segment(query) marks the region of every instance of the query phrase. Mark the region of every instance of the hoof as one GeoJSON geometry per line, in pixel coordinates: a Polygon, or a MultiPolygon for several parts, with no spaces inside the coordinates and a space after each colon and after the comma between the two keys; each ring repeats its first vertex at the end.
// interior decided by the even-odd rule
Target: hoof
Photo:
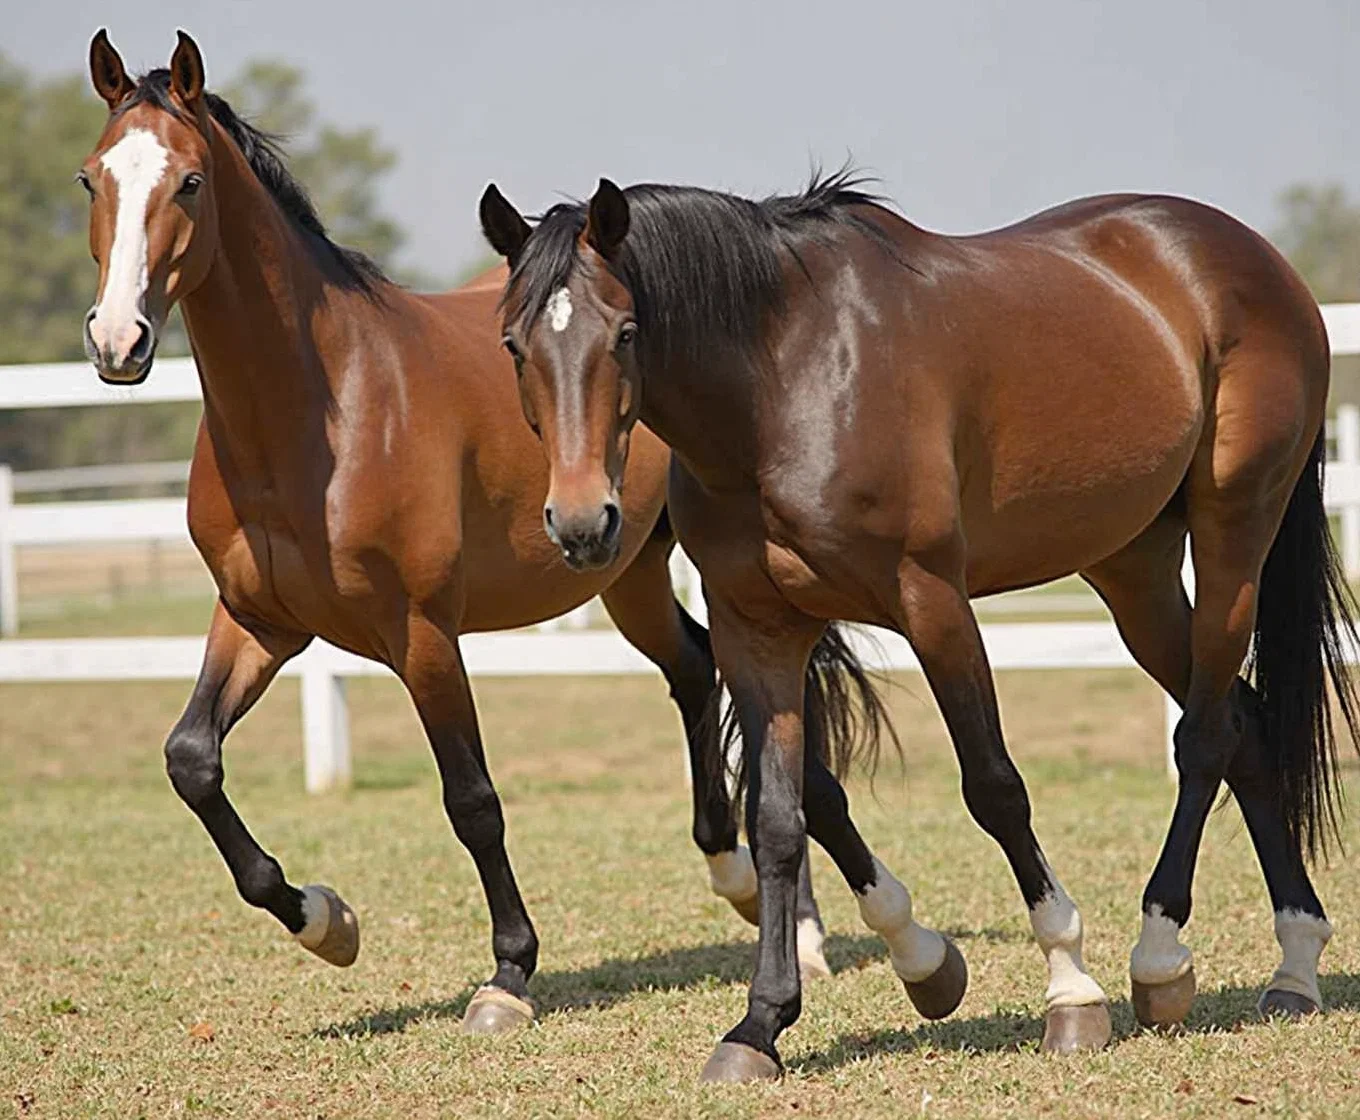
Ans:
{"type": "Polygon", "coordinates": [[[1132,984],[1132,1002],[1138,1022],[1146,1028],[1167,1029],[1178,1027],[1189,1014],[1196,994],[1196,984],[1194,971],[1192,966],[1180,977],[1164,984],[1143,984],[1135,980],[1132,984]]]}
{"type": "Polygon", "coordinates": [[[1112,1035],[1111,1017],[1106,1003],[1054,1007],[1048,1012],[1041,1048],[1046,1053],[1063,1054],[1102,1049],[1109,1043],[1112,1035]]]}
{"type": "Polygon", "coordinates": [[[1269,989],[1264,991],[1258,1003],[1258,1011],[1263,1018],[1299,1018],[1317,1013],[1322,1009],[1310,997],[1290,991],[1278,989],[1269,989]]]}
{"type": "Polygon", "coordinates": [[[778,1062],[764,1053],[743,1044],[723,1041],[719,1044],[706,1063],[700,1077],[701,1083],[743,1083],[776,1080],[781,1076],[782,1070],[778,1062]]]}
{"type": "Polygon", "coordinates": [[[303,929],[295,936],[303,946],[327,962],[339,967],[347,967],[357,959],[360,944],[358,920],[352,909],[328,886],[310,885],[303,888],[304,898],[303,908],[307,921],[303,929]]]}
{"type": "Polygon", "coordinates": [[[904,981],[906,992],[919,1013],[927,1019],[936,1020],[945,1018],[958,1007],[967,989],[968,971],[965,959],[950,938],[944,937],[946,951],[944,961],[935,972],[923,980],[915,982],[904,981]]]}
{"type": "Polygon", "coordinates": [[[507,1033],[531,1025],[535,1017],[534,1009],[531,1004],[502,989],[489,985],[484,985],[478,989],[467,1006],[462,1022],[462,1031],[467,1034],[486,1035],[507,1033]]]}

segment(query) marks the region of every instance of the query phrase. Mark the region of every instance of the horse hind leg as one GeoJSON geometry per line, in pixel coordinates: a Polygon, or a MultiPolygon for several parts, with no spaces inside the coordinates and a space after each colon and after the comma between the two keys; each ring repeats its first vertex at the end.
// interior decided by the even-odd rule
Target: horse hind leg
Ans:
{"type": "MultiPolygon", "coordinates": [[[[693,801],[693,840],[707,861],[712,892],[727,901],[744,920],[757,926],[759,918],[756,871],[749,848],[738,843],[737,824],[726,780],[726,766],[718,719],[716,668],[707,630],[690,616],[674,597],[667,563],[674,541],[664,516],[640,552],[601,597],[608,614],[625,639],[662,671],[683,723],[689,755],[693,801]]],[[[797,935],[799,960],[805,980],[831,974],[823,953],[824,930],[812,887],[810,869],[805,858],[797,889],[797,935]]]]}
{"type": "MultiPolygon", "coordinates": [[[[1118,553],[1081,574],[1108,606],[1123,640],[1136,661],[1169,695],[1184,705],[1191,674],[1191,609],[1180,578],[1186,530],[1183,514],[1168,509],[1156,522],[1118,553]]],[[[1144,895],[1142,932],[1131,957],[1132,993],[1136,1016],[1146,1026],[1179,1024],[1191,1010],[1196,990],[1191,951],[1179,942],[1179,931],[1185,919],[1177,923],[1163,910],[1163,901],[1144,895]]]]}
{"type": "Polygon", "coordinates": [[[1193,613],[1179,588],[1179,542],[1141,587],[1127,578],[1111,578],[1117,563],[1089,576],[1109,602],[1136,658],[1182,705],[1185,712],[1175,731],[1175,758],[1181,782],[1165,845],[1144,894],[1142,934],[1131,958],[1135,1010],[1144,1025],[1173,1025],[1187,1015],[1195,991],[1191,956],[1178,938],[1190,915],[1192,878],[1204,824],[1220,783],[1226,780],[1242,810],[1277,912],[1276,929],[1286,958],[1262,1003],[1264,1012],[1305,1010],[1316,1003],[1316,961],[1330,931],[1308,879],[1296,837],[1290,835],[1271,752],[1279,747],[1263,741],[1259,708],[1253,691],[1239,676],[1256,624],[1263,565],[1279,527],[1299,465],[1281,461],[1279,446],[1242,429],[1224,433],[1222,416],[1197,453],[1186,483],[1186,518],[1192,542],[1197,588],[1193,613]]]}

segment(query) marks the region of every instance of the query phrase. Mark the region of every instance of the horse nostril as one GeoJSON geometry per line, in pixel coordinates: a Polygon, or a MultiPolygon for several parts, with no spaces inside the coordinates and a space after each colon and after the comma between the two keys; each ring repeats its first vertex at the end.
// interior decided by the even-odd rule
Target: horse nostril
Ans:
{"type": "Polygon", "coordinates": [[[602,537],[602,541],[607,544],[613,542],[621,529],[621,513],[617,503],[611,500],[604,505],[604,525],[602,537]]]}
{"type": "Polygon", "coordinates": [[[133,362],[139,364],[143,362],[149,357],[154,346],[154,335],[149,324],[142,319],[138,324],[138,338],[129,352],[129,359],[133,362]]]}
{"type": "Polygon", "coordinates": [[[546,529],[551,533],[554,527],[554,514],[552,505],[545,505],[543,513],[544,521],[546,529]]]}
{"type": "Polygon", "coordinates": [[[83,344],[86,355],[92,362],[98,360],[98,348],[92,333],[92,326],[95,316],[95,312],[92,308],[85,318],[83,329],[83,344]]]}

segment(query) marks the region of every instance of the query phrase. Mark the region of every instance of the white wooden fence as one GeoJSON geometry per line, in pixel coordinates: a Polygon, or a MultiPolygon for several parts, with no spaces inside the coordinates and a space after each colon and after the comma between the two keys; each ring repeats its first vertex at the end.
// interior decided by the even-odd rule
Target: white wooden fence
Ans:
{"type": "MultiPolygon", "coordinates": [[[[16,546],[97,541],[187,540],[182,499],[26,504],[13,502],[16,491],[114,484],[106,477],[38,472],[17,476],[0,466],[0,621],[10,634],[17,618],[16,546]]],[[[201,661],[204,640],[187,638],[0,640],[0,682],[193,679],[201,661]]],[[[462,641],[468,668],[473,675],[621,674],[652,671],[652,667],[614,631],[579,631],[572,633],[522,632],[468,636],[462,641]]],[[[307,790],[322,790],[348,782],[351,765],[344,683],[347,677],[384,674],[383,668],[318,642],[286,668],[285,675],[300,676],[307,790]]],[[[102,385],[84,363],[0,367],[0,409],[201,399],[198,380],[191,360],[161,360],[147,384],[132,390],[102,385]]],[[[1110,622],[992,623],[981,628],[995,669],[1124,668],[1134,664],[1110,622]]],[[[1332,430],[1335,454],[1328,476],[1327,502],[1340,516],[1340,542],[1349,572],[1360,575],[1360,410],[1341,408],[1332,430]]],[[[897,635],[864,630],[854,638],[867,662],[878,669],[913,670],[920,668],[906,642],[897,635]]],[[[1360,303],[1323,307],[1334,355],[1360,354],[1360,303]]],[[[703,613],[697,575],[677,552],[676,575],[692,610],[703,613]]],[[[164,478],[133,478],[126,470],[115,484],[166,480],[175,465],[156,464],[164,478]]],[[[1171,768],[1170,734],[1179,712],[1168,700],[1166,715],[1167,760],[1171,768]]]]}

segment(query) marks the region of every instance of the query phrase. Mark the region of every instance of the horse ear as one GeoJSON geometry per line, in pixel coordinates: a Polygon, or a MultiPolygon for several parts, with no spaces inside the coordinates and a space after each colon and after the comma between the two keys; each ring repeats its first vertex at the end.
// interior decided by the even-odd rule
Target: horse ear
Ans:
{"type": "Polygon", "coordinates": [[[590,200],[585,235],[586,242],[607,259],[613,256],[626,237],[630,224],[629,206],[623,191],[609,179],[601,178],[596,191],[590,200]]]}
{"type": "Polygon", "coordinates": [[[94,89],[106,103],[112,112],[122,101],[134,91],[134,85],[127,75],[121,56],[109,41],[106,30],[101,28],[92,39],[89,52],[89,61],[91,78],[94,89]]]}
{"type": "Polygon", "coordinates": [[[531,227],[514,207],[503,195],[495,184],[491,182],[486,189],[479,203],[479,215],[484,236],[493,249],[513,265],[531,232],[531,227]]]}
{"type": "Polygon", "coordinates": [[[195,108],[203,93],[205,85],[205,71],[201,52],[193,39],[182,30],[177,30],[178,43],[170,62],[171,85],[172,93],[188,107],[195,108]]]}

